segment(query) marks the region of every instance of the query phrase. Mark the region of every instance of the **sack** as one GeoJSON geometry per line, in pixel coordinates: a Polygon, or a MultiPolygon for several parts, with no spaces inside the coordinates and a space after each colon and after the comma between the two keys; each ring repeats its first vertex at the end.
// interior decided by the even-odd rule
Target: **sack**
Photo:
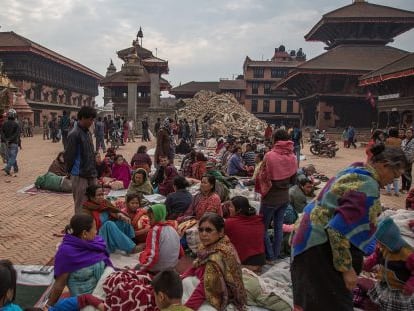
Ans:
{"type": "Polygon", "coordinates": [[[291,204],[289,204],[285,212],[284,217],[283,223],[286,224],[290,225],[295,223],[298,218],[298,214],[297,213],[291,204]]]}
{"type": "Polygon", "coordinates": [[[260,193],[263,198],[267,193],[268,193],[272,186],[272,183],[267,173],[267,171],[266,158],[265,158],[260,168],[256,178],[256,182],[257,186],[255,190],[256,190],[256,192],[260,193]]]}

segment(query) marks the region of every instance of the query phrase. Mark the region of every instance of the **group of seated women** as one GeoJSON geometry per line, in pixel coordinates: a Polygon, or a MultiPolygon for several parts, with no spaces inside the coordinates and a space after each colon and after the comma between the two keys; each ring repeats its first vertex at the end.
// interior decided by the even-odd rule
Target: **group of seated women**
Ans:
{"type": "MultiPolygon", "coordinates": [[[[121,211],[104,198],[102,186],[89,186],[87,191],[88,199],[83,205],[84,213],[73,216],[55,258],[55,282],[47,304],[54,305],[62,294],[63,289],[67,286],[71,296],[93,293],[101,278],[108,278],[107,269],[114,274],[109,254],[117,248],[129,253],[139,252],[135,269],[152,276],[161,271],[174,269],[183,253],[175,221],[167,221],[167,210],[164,204],[155,204],[144,210],[140,205],[140,197],[135,195],[127,195],[126,209],[121,211]],[[148,217],[148,227],[140,231],[135,224],[141,213],[148,217]],[[140,234],[146,236],[144,244],[135,245],[135,237],[140,234]]],[[[184,305],[196,311],[204,302],[222,311],[229,303],[240,309],[246,305],[246,294],[243,283],[241,269],[243,265],[256,267],[263,264],[264,248],[262,243],[256,243],[263,235],[264,228],[260,216],[256,216],[254,209],[250,207],[246,197],[236,197],[231,201],[230,216],[226,221],[221,215],[220,204],[215,203],[210,207],[206,202],[204,196],[218,200],[214,191],[215,177],[203,177],[199,202],[204,201],[201,205],[193,201],[191,210],[197,219],[200,239],[199,251],[192,267],[182,275],[183,283],[192,293],[184,305]],[[244,247],[246,243],[252,246],[248,248],[244,247]],[[247,238],[242,238],[248,232],[247,238]]]]}

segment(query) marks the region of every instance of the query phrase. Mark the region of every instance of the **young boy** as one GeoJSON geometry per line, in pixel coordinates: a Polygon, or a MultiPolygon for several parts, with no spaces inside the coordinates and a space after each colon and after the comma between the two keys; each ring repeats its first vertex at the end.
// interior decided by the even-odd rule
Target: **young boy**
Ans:
{"type": "Polygon", "coordinates": [[[178,273],[172,270],[165,270],[157,274],[152,281],[152,285],[154,289],[155,299],[157,305],[160,310],[165,311],[190,311],[192,310],[182,305],[181,301],[183,293],[183,287],[182,282],[178,273]]]}

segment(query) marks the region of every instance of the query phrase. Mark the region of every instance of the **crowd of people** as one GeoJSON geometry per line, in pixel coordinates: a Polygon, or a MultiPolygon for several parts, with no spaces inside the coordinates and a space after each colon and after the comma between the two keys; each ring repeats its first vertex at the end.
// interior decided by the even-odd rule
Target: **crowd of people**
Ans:
{"type": "MultiPolygon", "coordinates": [[[[266,129],[263,138],[221,137],[209,136],[197,146],[198,122],[177,122],[179,130],[172,119],[158,120],[154,128],[156,146],[154,159],[149,156],[145,145],[140,146],[129,162],[116,148],[105,148],[105,120],[96,119],[96,111],[90,107],[82,107],[77,116],[76,124],[66,135],[64,152],[59,154],[50,167],[53,171],[70,175],[75,209],[55,256],[54,283],[45,309],[50,310],[76,310],[88,305],[100,310],[130,310],[145,306],[149,310],[197,310],[206,304],[217,310],[225,310],[230,303],[237,310],[245,310],[250,292],[243,281],[243,267],[260,274],[264,265],[274,265],[282,256],[290,255],[294,310],[353,310],[353,291],[357,284],[357,277],[363,270],[370,271],[378,264],[378,282],[367,294],[379,310],[412,310],[414,306],[414,250],[402,238],[399,229],[390,217],[378,221],[382,212],[379,189],[393,183],[403,175],[403,191],[411,189],[412,130],[401,132],[391,129],[386,133],[375,132],[367,150],[367,161],[350,165],[331,178],[316,197],[314,192],[319,183],[313,178],[316,171],[313,164],[300,168],[300,150],[304,147],[300,127],[266,129]],[[109,255],[118,251],[137,258],[136,266],[116,270],[109,255]],[[253,188],[260,199],[259,211],[252,206],[251,199],[241,195],[230,196],[230,188],[253,188]],[[194,262],[185,272],[178,274],[175,270],[182,256],[194,256],[194,262]],[[114,201],[106,197],[106,188],[127,189],[125,198],[114,201]],[[165,204],[150,204],[145,197],[154,193],[165,195],[165,204]],[[176,155],[178,145],[190,145],[179,167],[176,155]],[[199,184],[198,193],[191,195],[189,186],[199,184]],[[94,122],[96,143],[94,147],[90,130],[94,122]],[[70,298],[61,298],[65,287],[69,289],[70,298]],[[183,290],[190,293],[184,301],[183,290]],[[96,295],[100,289],[105,295],[96,295]]],[[[0,310],[21,310],[14,302],[16,294],[16,273],[10,261],[4,260],[0,262],[0,310]]],[[[11,133],[15,127],[11,122],[5,129],[11,133]]],[[[151,135],[144,133],[143,140],[148,141],[151,135]]],[[[5,169],[10,170],[14,167],[11,161],[5,169]]],[[[127,131],[123,138],[133,140],[127,131]]],[[[142,128],[149,129],[148,119],[142,128]]]]}

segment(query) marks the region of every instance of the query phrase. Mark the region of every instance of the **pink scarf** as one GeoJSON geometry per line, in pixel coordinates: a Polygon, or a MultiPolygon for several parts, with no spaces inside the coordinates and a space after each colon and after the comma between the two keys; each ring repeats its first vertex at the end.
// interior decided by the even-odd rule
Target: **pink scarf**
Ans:
{"type": "Polygon", "coordinates": [[[266,172],[270,180],[282,180],[290,177],[294,175],[298,169],[296,156],[293,151],[293,141],[277,141],[274,145],[271,151],[266,154],[264,159],[266,162],[266,172]]]}

